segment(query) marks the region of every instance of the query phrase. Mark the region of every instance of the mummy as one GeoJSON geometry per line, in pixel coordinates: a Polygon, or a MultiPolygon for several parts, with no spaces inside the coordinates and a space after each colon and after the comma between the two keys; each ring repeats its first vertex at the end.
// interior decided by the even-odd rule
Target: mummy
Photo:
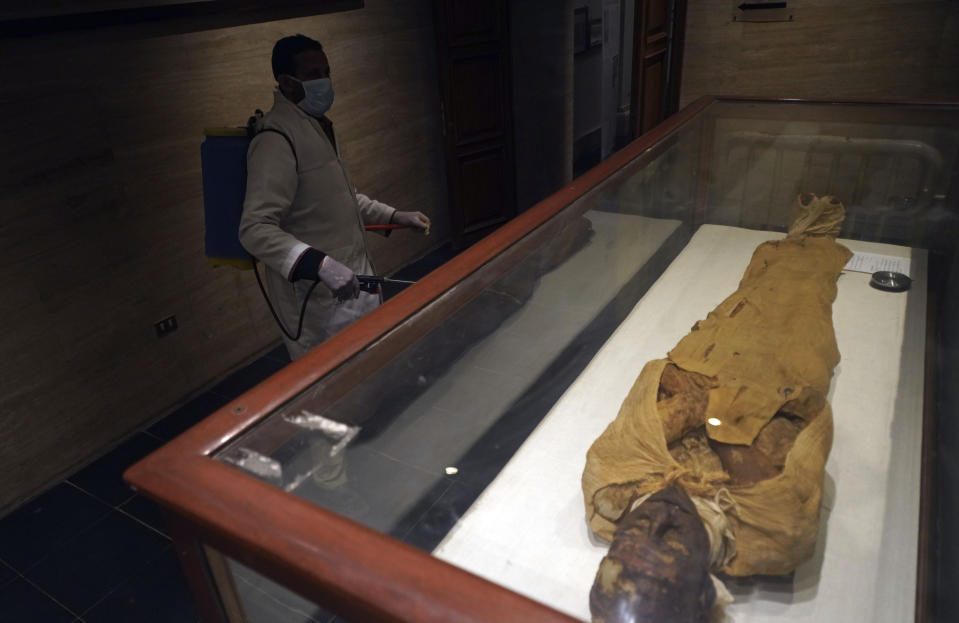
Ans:
{"type": "Polygon", "coordinates": [[[837,279],[852,253],[835,241],[845,212],[836,198],[801,195],[796,202],[797,215],[785,239],[766,242],[757,247],[737,290],[702,320],[663,359],[647,362],[623,403],[617,417],[589,449],[582,481],[587,518],[593,532],[612,543],[597,573],[589,598],[594,623],[709,621],[731,599],[716,575],[786,574],[812,555],[817,535],[825,463],[832,443],[832,415],[826,396],[839,355],[832,323],[832,305],[837,293],[837,279]]]}

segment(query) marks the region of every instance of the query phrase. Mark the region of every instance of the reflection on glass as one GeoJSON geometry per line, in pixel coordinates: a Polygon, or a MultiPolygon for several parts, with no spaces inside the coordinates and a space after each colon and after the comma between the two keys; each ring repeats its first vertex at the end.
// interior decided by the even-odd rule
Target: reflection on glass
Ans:
{"type": "MultiPolygon", "coordinates": [[[[206,552],[208,565],[227,619],[231,623],[327,623],[333,619],[334,613],[317,605],[233,559],[208,546],[206,552]]],[[[337,623],[349,623],[345,618],[336,617],[337,623]]]]}
{"type": "Polygon", "coordinates": [[[690,181],[700,151],[700,126],[694,123],[669,144],[631,164],[484,267],[484,275],[474,275],[426,308],[395,332],[398,340],[407,332],[415,340],[385,362],[376,352],[390,347],[379,342],[348,365],[323,380],[222,452],[216,457],[306,499],[423,548],[433,549],[504,465],[688,239],[696,188],[690,181]],[[251,451],[279,463],[282,475],[252,469],[251,451]],[[303,426],[308,418],[321,418],[328,431],[303,426]],[[341,396],[337,388],[358,382],[357,388],[341,396]],[[360,370],[363,361],[376,361],[373,371],[360,370]],[[342,437],[329,436],[334,428],[342,437]]]}

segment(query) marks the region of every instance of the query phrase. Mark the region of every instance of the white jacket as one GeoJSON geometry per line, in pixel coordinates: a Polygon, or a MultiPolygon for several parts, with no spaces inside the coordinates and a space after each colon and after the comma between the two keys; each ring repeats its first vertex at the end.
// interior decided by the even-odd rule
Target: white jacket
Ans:
{"type": "MultiPolygon", "coordinates": [[[[260,132],[253,138],[247,153],[247,187],[239,234],[242,245],[266,266],[266,287],[274,308],[289,332],[295,332],[303,299],[313,280],[291,281],[297,264],[310,247],[327,254],[359,274],[372,274],[373,270],[366,246],[363,224],[387,224],[395,209],[356,192],[345,165],[318,121],[276,91],[274,106],[258,127],[276,130],[290,139],[293,147],[277,132],[260,132]]],[[[291,356],[298,357],[378,305],[380,297],[363,293],[354,301],[338,304],[327,287],[320,283],[314,290],[306,311],[303,332],[296,344],[286,340],[291,356]]]]}

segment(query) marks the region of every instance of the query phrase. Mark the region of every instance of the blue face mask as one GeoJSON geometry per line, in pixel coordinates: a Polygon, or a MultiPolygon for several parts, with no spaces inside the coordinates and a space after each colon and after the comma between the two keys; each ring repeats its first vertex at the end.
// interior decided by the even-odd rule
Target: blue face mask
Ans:
{"type": "Polygon", "coordinates": [[[300,108],[309,114],[316,117],[322,117],[331,107],[333,103],[334,95],[331,78],[325,78],[302,81],[292,76],[289,77],[298,82],[303,86],[305,97],[297,103],[300,108]]]}

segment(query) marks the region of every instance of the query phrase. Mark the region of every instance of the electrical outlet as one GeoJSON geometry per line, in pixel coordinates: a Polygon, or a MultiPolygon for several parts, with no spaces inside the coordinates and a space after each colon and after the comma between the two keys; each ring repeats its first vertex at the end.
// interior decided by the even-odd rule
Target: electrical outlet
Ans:
{"type": "Polygon", "coordinates": [[[178,326],[177,320],[175,315],[171,315],[154,324],[155,332],[156,330],[157,337],[164,337],[177,330],[178,326]]]}

